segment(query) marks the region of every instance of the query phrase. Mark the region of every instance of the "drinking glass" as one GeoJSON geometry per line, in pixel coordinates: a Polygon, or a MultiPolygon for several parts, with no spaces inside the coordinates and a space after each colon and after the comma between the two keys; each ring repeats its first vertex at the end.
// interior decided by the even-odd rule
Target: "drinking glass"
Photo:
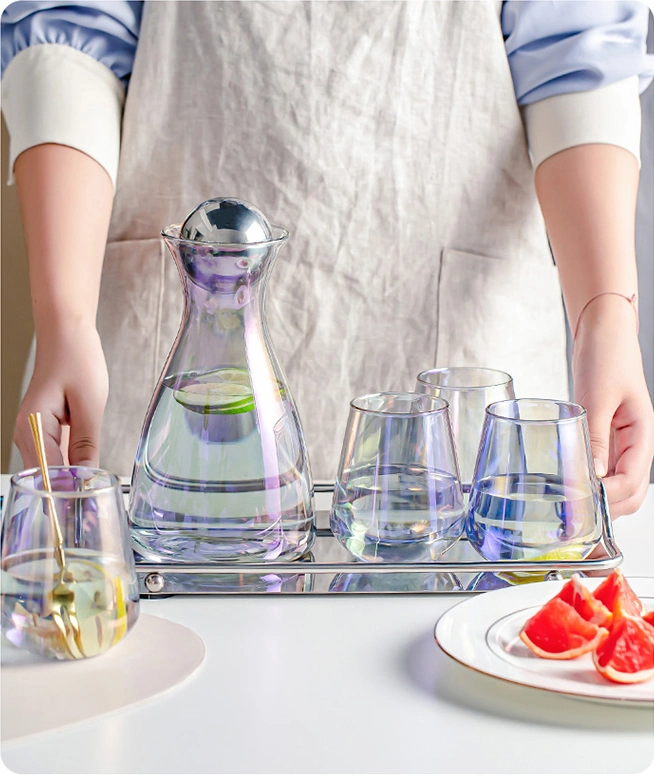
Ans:
{"type": "Polygon", "coordinates": [[[463,500],[446,401],[437,397],[412,393],[377,393],[362,396],[352,400],[335,488],[331,514],[331,529],[338,539],[357,559],[375,562],[429,561],[438,557],[454,543],[463,532],[465,519],[463,500]]]}
{"type": "Polygon", "coordinates": [[[475,465],[486,408],[491,403],[515,397],[512,377],[505,372],[487,368],[467,367],[433,368],[420,373],[417,378],[416,392],[434,395],[445,399],[448,403],[462,484],[470,484],[475,465]]]}
{"type": "Polygon", "coordinates": [[[486,560],[580,559],[587,556],[601,537],[599,485],[594,472],[585,410],[577,404],[541,399],[521,399],[496,402],[487,408],[480,446],[470,494],[466,531],[469,541],[486,560]]]}
{"type": "Polygon", "coordinates": [[[114,475],[105,471],[79,466],[49,467],[52,493],[46,493],[39,468],[13,475],[2,527],[1,567],[2,571],[1,611],[3,634],[17,647],[55,659],[78,659],[101,654],[120,641],[134,625],[139,612],[139,595],[133,555],[130,545],[126,511],[119,481],[114,475]]]}

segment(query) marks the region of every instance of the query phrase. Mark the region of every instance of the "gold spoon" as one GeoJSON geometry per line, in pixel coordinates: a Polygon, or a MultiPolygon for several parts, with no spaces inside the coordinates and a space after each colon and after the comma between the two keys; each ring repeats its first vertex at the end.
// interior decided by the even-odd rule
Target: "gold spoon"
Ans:
{"type": "Polygon", "coordinates": [[[52,593],[52,619],[63,637],[67,652],[73,659],[82,658],[86,656],[82,643],[81,632],[75,606],[74,593],[68,584],[73,580],[73,576],[66,568],[66,564],[63,537],[56,513],[47,463],[40,412],[29,414],[29,421],[36,449],[44,487],[47,494],[45,502],[47,506],[46,511],[51,522],[54,538],[54,554],[59,570],[59,579],[52,593]],[[69,628],[73,635],[73,643],[71,643],[68,634],[69,628]]]}

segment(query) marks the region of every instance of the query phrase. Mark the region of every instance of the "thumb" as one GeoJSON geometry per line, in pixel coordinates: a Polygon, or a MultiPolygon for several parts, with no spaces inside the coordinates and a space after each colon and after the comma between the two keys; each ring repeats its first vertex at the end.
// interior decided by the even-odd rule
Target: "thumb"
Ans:
{"type": "Polygon", "coordinates": [[[95,410],[83,396],[70,396],[68,404],[70,432],[68,455],[70,465],[84,465],[97,468],[99,464],[99,444],[102,419],[102,408],[95,410]]]}
{"type": "Polygon", "coordinates": [[[611,430],[611,426],[614,414],[614,410],[608,405],[587,404],[586,407],[591,449],[595,470],[598,477],[603,477],[608,473],[611,430]]]}

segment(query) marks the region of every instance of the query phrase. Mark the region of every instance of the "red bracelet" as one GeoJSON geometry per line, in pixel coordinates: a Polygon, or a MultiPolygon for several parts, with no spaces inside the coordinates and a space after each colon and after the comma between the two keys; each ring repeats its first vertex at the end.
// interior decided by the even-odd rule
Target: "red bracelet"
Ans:
{"type": "Polygon", "coordinates": [[[576,339],[582,315],[588,306],[596,299],[605,295],[614,295],[624,299],[630,303],[636,315],[637,333],[639,329],[639,318],[636,304],[637,298],[636,294],[630,296],[617,292],[608,291],[599,293],[592,297],[584,306],[578,316],[577,322],[573,338],[575,341],[576,339]]]}

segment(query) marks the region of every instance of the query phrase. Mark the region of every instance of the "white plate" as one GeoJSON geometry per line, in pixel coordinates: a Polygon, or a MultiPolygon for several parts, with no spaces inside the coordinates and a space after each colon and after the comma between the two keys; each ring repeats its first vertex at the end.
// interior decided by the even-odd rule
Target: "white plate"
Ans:
{"type": "MultiPolygon", "coordinates": [[[[552,581],[510,587],[484,593],[462,602],[446,612],[437,622],[434,633],[437,642],[444,652],[467,667],[510,682],[589,700],[648,708],[654,701],[654,680],[637,684],[616,684],[605,679],[595,670],[590,653],[572,660],[548,660],[535,655],[519,640],[519,633],[525,621],[558,592],[566,582],[552,581]]],[[[654,578],[633,578],[628,581],[649,610],[654,609],[654,578]]],[[[600,584],[603,578],[583,579],[584,585],[593,590],[600,584]]]]}

